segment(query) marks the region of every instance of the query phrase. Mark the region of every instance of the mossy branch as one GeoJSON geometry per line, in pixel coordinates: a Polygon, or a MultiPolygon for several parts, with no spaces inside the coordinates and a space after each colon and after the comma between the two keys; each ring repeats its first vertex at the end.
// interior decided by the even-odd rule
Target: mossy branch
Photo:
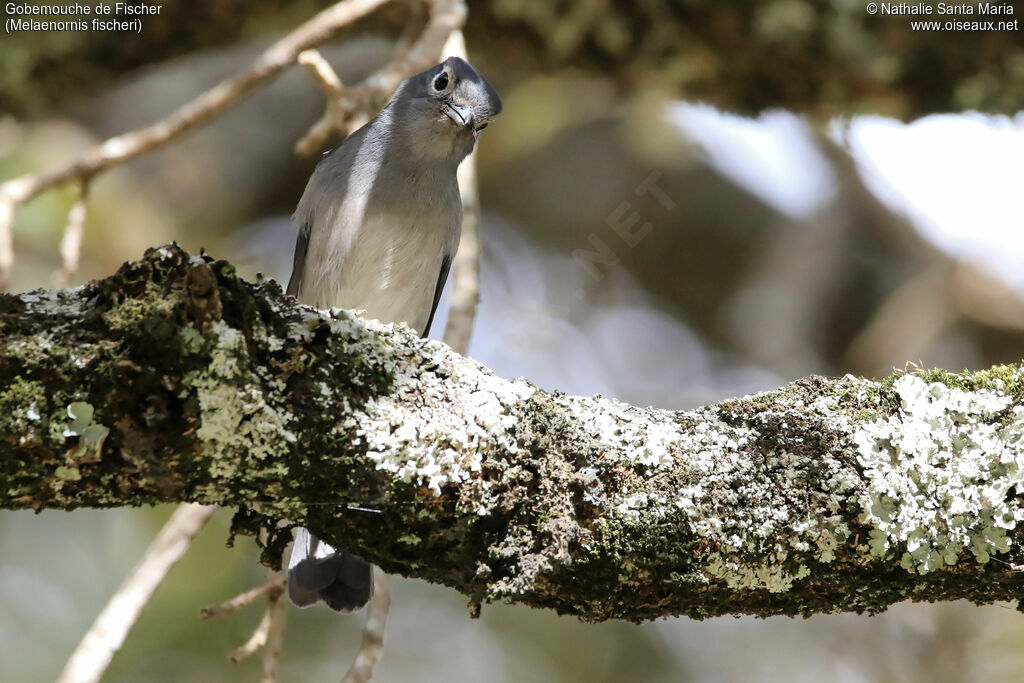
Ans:
{"type": "Polygon", "coordinates": [[[1023,584],[1020,521],[1024,516],[1018,489],[1024,481],[1024,373],[1014,365],[972,374],[910,373],[878,383],[855,378],[806,378],[779,390],[688,411],[668,411],[542,391],[524,380],[504,380],[438,342],[420,339],[409,329],[299,306],[273,282],[245,283],[230,265],[169,246],[150,251],[112,276],[75,289],[0,296],[0,508],[110,507],[171,502],[213,503],[238,508],[237,530],[269,529],[268,557],[279,557],[291,524],[304,524],[325,540],[357,552],[388,571],[453,586],[477,604],[489,600],[521,602],[597,620],[618,618],[636,621],[681,613],[698,618],[730,613],[762,615],[881,610],[896,601],[966,599],[983,602],[1016,598],[1023,584]]]}

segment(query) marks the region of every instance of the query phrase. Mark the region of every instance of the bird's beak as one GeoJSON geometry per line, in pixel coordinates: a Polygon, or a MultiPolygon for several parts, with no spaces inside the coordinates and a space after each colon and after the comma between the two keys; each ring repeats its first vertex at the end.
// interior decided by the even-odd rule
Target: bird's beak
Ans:
{"type": "Polygon", "coordinates": [[[473,117],[472,109],[468,107],[461,107],[452,103],[445,103],[442,107],[445,114],[458,126],[467,127],[471,125],[473,117]]]}

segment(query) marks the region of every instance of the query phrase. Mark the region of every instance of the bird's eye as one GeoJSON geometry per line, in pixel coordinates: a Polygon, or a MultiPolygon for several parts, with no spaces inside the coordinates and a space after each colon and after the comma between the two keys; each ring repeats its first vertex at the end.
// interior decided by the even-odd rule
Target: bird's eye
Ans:
{"type": "Polygon", "coordinates": [[[433,82],[433,86],[435,90],[440,91],[444,90],[448,86],[449,82],[449,75],[445,72],[443,72],[437,76],[433,82]]]}
{"type": "Polygon", "coordinates": [[[489,124],[487,123],[483,123],[483,124],[477,127],[476,130],[479,131],[480,131],[486,128],[489,124]]]}

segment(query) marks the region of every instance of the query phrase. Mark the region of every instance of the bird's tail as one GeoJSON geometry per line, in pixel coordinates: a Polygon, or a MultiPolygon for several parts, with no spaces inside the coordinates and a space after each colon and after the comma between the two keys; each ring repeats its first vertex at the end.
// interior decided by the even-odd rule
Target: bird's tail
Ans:
{"type": "Polygon", "coordinates": [[[341,612],[350,612],[363,608],[373,594],[372,568],[370,564],[345,551],[336,550],[300,527],[296,529],[295,541],[289,563],[288,580],[288,592],[291,600],[297,607],[308,607],[322,599],[331,609],[341,612]]]}

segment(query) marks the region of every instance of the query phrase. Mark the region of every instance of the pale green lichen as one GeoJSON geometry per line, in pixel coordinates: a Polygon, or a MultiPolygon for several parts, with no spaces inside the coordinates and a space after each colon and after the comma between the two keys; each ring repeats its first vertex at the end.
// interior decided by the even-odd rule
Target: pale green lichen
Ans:
{"type": "Polygon", "coordinates": [[[619,462],[657,468],[672,466],[678,453],[684,452],[678,424],[666,414],[660,419],[653,419],[652,411],[623,404],[614,399],[598,403],[595,398],[571,397],[556,398],[556,403],[565,407],[586,435],[600,443],[615,444],[616,448],[611,448],[603,454],[603,464],[608,465],[619,462]]]}
{"type": "Polygon", "coordinates": [[[187,353],[197,353],[201,351],[204,343],[204,338],[200,332],[189,326],[184,326],[178,333],[180,338],[183,351],[187,353]]]}
{"type": "Polygon", "coordinates": [[[74,481],[79,481],[81,478],[80,470],[76,467],[62,466],[58,466],[54,473],[56,477],[61,480],[74,481]]]}
{"type": "Polygon", "coordinates": [[[883,557],[902,549],[901,566],[923,574],[958,562],[964,551],[970,551],[979,563],[986,563],[992,554],[1010,550],[1008,534],[1024,516],[1024,509],[1014,500],[1024,489],[1024,406],[1010,407],[1013,398],[994,388],[969,391],[907,374],[894,381],[893,388],[900,400],[898,414],[863,425],[853,437],[868,486],[860,498],[862,523],[871,525],[870,553],[883,557]]]}
{"type": "Polygon", "coordinates": [[[38,423],[42,416],[39,409],[46,404],[46,391],[40,383],[27,380],[18,375],[9,385],[0,390],[0,414],[18,421],[23,419],[30,423],[38,423]]]}
{"type": "MultiPolygon", "coordinates": [[[[811,570],[802,559],[812,554],[817,562],[828,563],[835,559],[835,549],[850,536],[844,516],[844,500],[857,483],[856,471],[827,454],[816,459],[815,466],[821,487],[809,487],[806,478],[808,455],[785,451],[764,454],[772,462],[770,467],[763,466],[764,459],[751,457],[743,446],[756,435],[753,431],[743,434],[706,419],[694,433],[703,437],[704,444],[694,444],[696,456],[691,462],[698,473],[698,482],[680,490],[673,504],[685,514],[697,535],[715,541],[704,570],[708,576],[725,581],[730,588],[766,590],[775,593],[790,591],[794,582],[809,575],[811,570]]],[[[834,406],[825,401],[818,407],[822,415],[834,413],[834,406]]],[[[814,406],[793,406],[793,410],[814,410],[814,406]]],[[[761,419],[774,419],[771,415],[761,414],[761,419]]]]}
{"type": "Polygon", "coordinates": [[[835,397],[821,397],[809,405],[797,395],[759,410],[752,420],[726,420],[717,410],[707,408],[681,413],[676,416],[586,399],[568,399],[573,417],[597,442],[615,446],[603,449],[590,466],[581,469],[585,500],[627,523],[649,523],[668,518],[683,523],[704,546],[702,571],[706,581],[718,580],[735,589],[786,592],[811,572],[805,558],[829,564],[851,533],[845,518],[845,500],[859,485],[858,473],[848,463],[830,454],[782,449],[756,456],[761,428],[774,431],[789,429],[787,420],[795,429],[813,415],[826,422],[838,434],[846,433],[848,425],[835,397]],[[608,469],[625,465],[635,468],[642,477],[628,478],[625,490],[605,490],[608,469]],[[670,472],[681,481],[674,490],[651,484],[670,472]],[[817,485],[810,485],[807,474],[813,470],[817,485]]]}
{"type": "Polygon", "coordinates": [[[196,393],[200,409],[200,425],[196,432],[197,438],[206,445],[214,460],[210,473],[229,475],[232,460],[224,455],[250,456],[262,459],[285,455],[295,441],[295,435],[288,427],[292,417],[288,412],[268,403],[261,388],[239,366],[239,360],[247,355],[243,333],[218,320],[211,327],[216,340],[208,365],[202,369],[188,373],[184,383],[196,393]]]}
{"type": "Polygon", "coordinates": [[[71,456],[76,459],[94,453],[98,454],[102,448],[103,442],[109,434],[109,428],[93,422],[94,412],[94,407],[87,402],[73,402],[67,406],[66,411],[72,422],[65,427],[62,434],[65,438],[70,437],[78,437],[79,441],[78,449],[71,456]]]}
{"type": "Polygon", "coordinates": [[[111,307],[103,313],[103,320],[109,329],[129,332],[138,330],[147,321],[160,321],[172,319],[177,301],[175,297],[168,297],[162,288],[151,282],[146,282],[143,296],[131,297],[126,297],[115,306],[111,307]]]}
{"type": "MultiPolygon", "coordinates": [[[[389,393],[370,397],[356,414],[339,427],[352,433],[366,446],[366,456],[375,463],[377,469],[393,473],[399,480],[428,488],[437,496],[445,485],[464,482],[480,471],[485,453],[515,453],[518,447],[511,431],[518,419],[514,408],[533,394],[536,388],[522,380],[509,381],[497,377],[481,365],[468,360],[453,364],[449,349],[439,342],[415,339],[416,354],[407,356],[396,356],[394,343],[387,333],[407,331],[412,339],[415,333],[400,325],[391,325],[372,320],[356,320],[348,312],[332,311],[332,335],[352,340],[346,350],[357,354],[363,362],[391,377],[389,393]],[[425,372],[424,367],[444,366],[444,373],[425,372]]],[[[304,327],[300,324],[292,335],[301,335],[304,327]]]]}

